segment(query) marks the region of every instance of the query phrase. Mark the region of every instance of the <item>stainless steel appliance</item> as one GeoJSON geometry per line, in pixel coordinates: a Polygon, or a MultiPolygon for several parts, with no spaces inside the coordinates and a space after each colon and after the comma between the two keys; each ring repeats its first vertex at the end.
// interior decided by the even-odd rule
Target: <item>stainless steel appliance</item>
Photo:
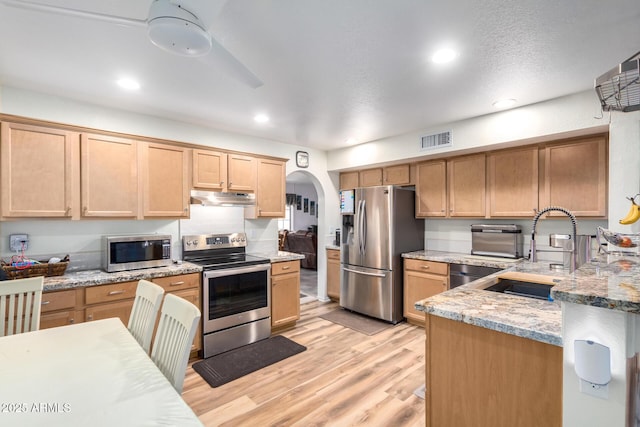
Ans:
{"type": "Polygon", "coordinates": [[[484,266],[478,266],[463,264],[457,264],[453,263],[449,265],[449,285],[450,289],[466,284],[491,274],[496,273],[502,270],[501,268],[497,268],[484,266]]]}
{"type": "Polygon", "coordinates": [[[104,271],[113,272],[155,267],[170,265],[172,263],[171,254],[171,235],[124,235],[122,236],[103,236],[103,247],[102,254],[104,271]]]}
{"type": "Polygon", "coordinates": [[[403,319],[402,253],[422,249],[424,245],[424,222],[415,218],[415,191],[390,185],[355,189],[354,200],[354,215],[342,215],[343,222],[341,237],[341,280],[340,303],[344,308],[390,322],[397,323],[403,319]]]}
{"type": "Polygon", "coordinates": [[[475,255],[482,255],[509,258],[521,258],[523,255],[523,240],[521,226],[512,224],[503,225],[493,224],[488,225],[482,224],[471,225],[472,241],[472,248],[471,253],[475,255]]]}
{"type": "Polygon", "coordinates": [[[270,337],[271,321],[270,260],[268,259],[246,254],[247,239],[245,233],[189,235],[182,237],[184,260],[202,266],[203,344],[203,352],[205,358],[270,337]]]}

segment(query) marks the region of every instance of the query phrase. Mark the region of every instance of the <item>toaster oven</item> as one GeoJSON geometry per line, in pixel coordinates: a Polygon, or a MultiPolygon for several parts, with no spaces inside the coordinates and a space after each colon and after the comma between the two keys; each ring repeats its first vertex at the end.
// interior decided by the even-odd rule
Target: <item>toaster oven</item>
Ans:
{"type": "Polygon", "coordinates": [[[523,239],[521,226],[512,224],[503,225],[493,224],[489,225],[481,224],[471,225],[472,243],[472,254],[508,258],[519,258],[523,257],[523,239]]]}

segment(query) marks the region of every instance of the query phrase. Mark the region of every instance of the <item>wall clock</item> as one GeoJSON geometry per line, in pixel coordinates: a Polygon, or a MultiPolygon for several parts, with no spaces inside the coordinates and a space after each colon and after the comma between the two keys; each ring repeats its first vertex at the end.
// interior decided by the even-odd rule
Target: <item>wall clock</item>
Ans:
{"type": "Polygon", "coordinates": [[[296,154],[296,165],[301,168],[307,168],[309,165],[309,155],[307,152],[301,151],[297,151],[296,154]]]}

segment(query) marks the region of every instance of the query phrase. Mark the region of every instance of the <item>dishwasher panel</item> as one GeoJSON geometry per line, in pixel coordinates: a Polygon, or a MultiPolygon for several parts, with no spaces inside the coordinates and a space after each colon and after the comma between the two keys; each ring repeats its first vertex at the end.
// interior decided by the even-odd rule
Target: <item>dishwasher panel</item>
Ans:
{"type": "Polygon", "coordinates": [[[463,264],[455,264],[451,263],[449,268],[450,270],[449,285],[450,289],[466,284],[491,274],[496,273],[502,270],[501,268],[488,267],[484,266],[478,266],[463,264]]]}

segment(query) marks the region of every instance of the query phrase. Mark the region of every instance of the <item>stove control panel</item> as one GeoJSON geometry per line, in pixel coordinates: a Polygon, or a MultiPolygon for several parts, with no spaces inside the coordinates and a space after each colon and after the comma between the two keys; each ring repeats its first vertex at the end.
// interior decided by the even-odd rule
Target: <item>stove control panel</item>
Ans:
{"type": "Polygon", "coordinates": [[[210,249],[221,248],[246,247],[247,242],[246,233],[231,233],[229,234],[214,234],[192,235],[186,235],[182,237],[183,245],[183,251],[187,252],[210,249]]]}

